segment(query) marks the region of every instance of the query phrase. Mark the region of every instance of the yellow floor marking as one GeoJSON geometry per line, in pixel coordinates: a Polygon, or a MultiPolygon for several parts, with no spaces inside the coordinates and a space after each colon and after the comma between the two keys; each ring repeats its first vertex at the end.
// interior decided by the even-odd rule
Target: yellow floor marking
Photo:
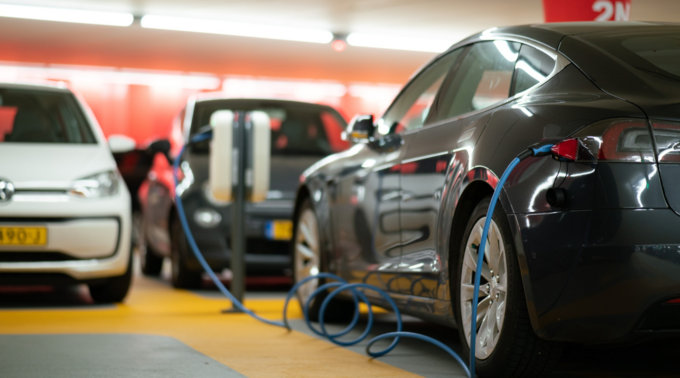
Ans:
{"type": "MultiPolygon", "coordinates": [[[[127,333],[161,335],[173,337],[214,359],[249,377],[353,377],[361,376],[398,378],[405,377],[418,377],[416,375],[299,332],[288,332],[284,329],[263,324],[245,315],[219,314],[220,310],[231,306],[227,300],[206,298],[187,291],[173,290],[163,283],[137,276],[133,288],[124,305],[93,311],[62,309],[10,310],[0,311],[0,334],[40,334],[127,333]]],[[[254,299],[246,301],[246,305],[262,316],[278,320],[281,316],[283,300],[254,299]]],[[[302,313],[295,302],[289,311],[290,318],[300,318],[302,313]]]]}

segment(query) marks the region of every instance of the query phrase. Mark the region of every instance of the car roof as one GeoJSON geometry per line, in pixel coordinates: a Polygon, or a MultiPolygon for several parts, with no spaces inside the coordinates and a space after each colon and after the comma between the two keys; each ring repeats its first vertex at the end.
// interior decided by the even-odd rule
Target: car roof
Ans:
{"type": "Polygon", "coordinates": [[[245,98],[229,97],[219,93],[204,93],[196,96],[195,99],[196,104],[200,103],[215,102],[219,102],[228,104],[232,104],[240,106],[250,106],[248,105],[257,106],[261,103],[267,103],[268,105],[279,104],[286,107],[303,107],[329,110],[339,115],[344,119],[336,109],[332,106],[308,102],[271,98],[245,98]]]}
{"type": "Polygon", "coordinates": [[[597,86],[605,92],[630,102],[642,108],[651,117],[679,120],[677,105],[680,101],[680,81],[657,77],[611,54],[600,46],[589,41],[597,38],[615,36],[623,37],[650,34],[680,34],[680,23],[646,22],[606,22],[551,23],[503,27],[490,29],[472,36],[456,44],[443,54],[438,56],[434,60],[455,49],[474,43],[499,38],[513,39],[519,41],[540,44],[558,52],[571,62],[597,86]]]}
{"type": "Polygon", "coordinates": [[[516,36],[529,39],[547,46],[553,49],[557,50],[562,39],[566,36],[575,36],[592,33],[622,31],[639,32],[653,28],[655,30],[678,30],[680,27],[680,23],[647,22],[635,21],[608,21],[604,22],[578,22],[533,24],[493,28],[474,35],[461,41],[452,47],[452,49],[484,39],[485,36],[516,36]]]}
{"type": "Polygon", "coordinates": [[[273,98],[243,98],[226,96],[222,94],[218,93],[204,93],[196,96],[196,102],[221,101],[227,102],[242,103],[254,103],[265,102],[286,104],[299,105],[306,105],[324,107],[330,107],[325,105],[308,102],[273,98]]]}
{"type": "Polygon", "coordinates": [[[57,83],[45,81],[40,81],[8,82],[4,82],[0,81],[0,88],[24,89],[33,90],[51,91],[53,92],[68,93],[72,92],[62,83],[57,83]]]}

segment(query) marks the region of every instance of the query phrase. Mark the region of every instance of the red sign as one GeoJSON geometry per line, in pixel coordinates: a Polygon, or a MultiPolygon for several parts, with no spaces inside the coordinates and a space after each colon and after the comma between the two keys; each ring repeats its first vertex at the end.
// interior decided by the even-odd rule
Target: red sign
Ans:
{"type": "Polygon", "coordinates": [[[546,22],[596,21],[628,21],[630,17],[631,0],[543,0],[545,19],[546,22]]]}

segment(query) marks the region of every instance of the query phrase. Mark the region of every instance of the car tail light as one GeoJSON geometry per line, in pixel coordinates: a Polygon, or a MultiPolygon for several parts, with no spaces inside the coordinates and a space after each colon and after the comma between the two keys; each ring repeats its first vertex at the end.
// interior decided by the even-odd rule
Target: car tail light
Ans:
{"type": "Polygon", "coordinates": [[[658,150],[659,162],[680,162],[680,123],[676,123],[663,121],[653,121],[653,123],[655,138],[658,150]]]}
{"type": "Polygon", "coordinates": [[[680,298],[675,299],[671,300],[670,300],[664,303],[665,304],[680,304],[680,298]]]}
{"type": "Polygon", "coordinates": [[[653,147],[650,131],[645,120],[637,119],[611,119],[594,123],[579,131],[570,138],[556,144],[552,149],[553,155],[561,159],[586,162],[593,161],[628,162],[655,162],[653,147]]]}

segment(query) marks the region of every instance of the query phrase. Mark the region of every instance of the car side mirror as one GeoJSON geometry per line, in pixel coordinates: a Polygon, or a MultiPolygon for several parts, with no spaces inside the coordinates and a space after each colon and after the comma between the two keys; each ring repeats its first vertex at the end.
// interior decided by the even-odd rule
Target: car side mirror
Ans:
{"type": "Polygon", "coordinates": [[[108,141],[109,147],[112,153],[116,154],[128,152],[134,150],[136,147],[136,141],[128,136],[116,134],[109,136],[108,141]]]}
{"type": "Polygon", "coordinates": [[[170,155],[171,145],[170,141],[167,139],[159,139],[152,142],[148,145],[146,150],[148,155],[153,158],[157,153],[161,153],[166,159],[171,166],[173,162],[173,160],[170,155]]]}
{"type": "Polygon", "coordinates": [[[153,154],[157,153],[161,153],[165,155],[169,154],[171,147],[170,141],[167,139],[159,139],[152,142],[148,145],[147,150],[153,154]]]}
{"type": "Polygon", "coordinates": [[[373,115],[357,115],[349,123],[345,132],[343,132],[343,140],[349,140],[355,143],[368,143],[373,135],[375,127],[373,115]]]}

